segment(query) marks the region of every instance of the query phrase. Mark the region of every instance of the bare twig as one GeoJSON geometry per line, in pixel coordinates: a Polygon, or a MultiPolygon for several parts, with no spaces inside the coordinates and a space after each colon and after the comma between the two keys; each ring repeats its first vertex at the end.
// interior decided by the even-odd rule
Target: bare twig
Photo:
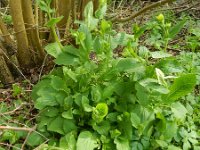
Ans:
{"type": "Polygon", "coordinates": [[[0,145],[6,146],[12,148],[17,149],[15,150],[19,150],[21,149],[17,147],[7,143],[0,143],[0,145]]]}
{"type": "Polygon", "coordinates": [[[35,130],[34,128],[28,128],[22,127],[18,127],[4,126],[0,126],[0,130],[9,130],[22,131],[26,131],[30,132],[31,130],[31,132],[35,130]]]}
{"type": "Polygon", "coordinates": [[[3,113],[0,114],[0,116],[5,115],[9,115],[14,113],[18,110],[24,105],[26,104],[24,103],[21,104],[21,105],[14,109],[14,110],[3,113]]]}
{"type": "Polygon", "coordinates": [[[41,77],[43,70],[44,69],[47,58],[48,54],[46,54],[42,64],[41,69],[39,75],[39,82],[41,79],[41,77]]]}
{"type": "Polygon", "coordinates": [[[198,7],[196,6],[200,5],[200,2],[196,3],[195,3],[187,8],[183,9],[175,14],[179,14],[185,11],[187,11],[193,8],[194,7],[198,7]]]}
{"type": "MultiPolygon", "coordinates": [[[[24,150],[25,145],[28,139],[28,138],[33,131],[29,131],[29,132],[26,137],[26,138],[23,143],[21,147],[21,150],[24,150]]],[[[36,129],[36,125],[32,128],[35,130],[36,129]]]]}
{"type": "Polygon", "coordinates": [[[129,21],[142,14],[149,10],[159,6],[163,5],[167,3],[169,3],[175,0],[163,0],[158,2],[157,2],[143,8],[139,11],[135,13],[128,17],[124,18],[120,18],[116,17],[110,20],[113,22],[124,22],[129,21]]]}

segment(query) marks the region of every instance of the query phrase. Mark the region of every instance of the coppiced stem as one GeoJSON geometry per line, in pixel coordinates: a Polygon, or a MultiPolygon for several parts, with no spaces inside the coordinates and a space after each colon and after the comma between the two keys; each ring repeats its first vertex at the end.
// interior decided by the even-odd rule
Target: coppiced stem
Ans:
{"type": "Polygon", "coordinates": [[[36,56],[37,64],[41,64],[43,59],[44,59],[45,54],[41,44],[40,41],[39,36],[37,30],[37,26],[36,26],[34,17],[32,7],[32,1],[30,0],[22,0],[22,7],[23,17],[25,25],[26,31],[27,29],[27,36],[31,45],[32,45],[33,49],[37,55],[36,56]]]}
{"type": "Polygon", "coordinates": [[[28,40],[25,27],[22,13],[21,0],[11,0],[9,1],[10,9],[13,21],[14,30],[16,33],[17,49],[17,55],[19,62],[21,66],[21,67],[26,68],[31,68],[33,65],[32,56],[30,51],[29,46],[28,40]]]}

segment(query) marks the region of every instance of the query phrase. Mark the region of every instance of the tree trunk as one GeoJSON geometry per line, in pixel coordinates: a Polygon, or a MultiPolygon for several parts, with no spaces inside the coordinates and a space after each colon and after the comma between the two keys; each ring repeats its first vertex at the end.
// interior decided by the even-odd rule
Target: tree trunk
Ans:
{"type": "Polygon", "coordinates": [[[19,64],[18,61],[16,57],[17,48],[15,43],[12,39],[9,32],[8,31],[7,27],[6,26],[2,20],[0,16],[0,31],[2,35],[2,37],[0,39],[0,48],[4,51],[4,55],[3,55],[9,68],[13,75],[17,76],[19,75],[18,70],[16,67],[17,65],[19,68],[19,64]],[[5,55],[6,53],[6,57],[5,55]]]}
{"type": "Polygon", "coordinates": [[[70,0],[59,0],[59,2],[57,2],[57,8],[58,6],[57,12],[58,16],[63,16],[63,18],[57,25],[59,29],[61,37],[63,37],[65,32],[66,26],[69,20],[70,13],[72,9],[71,6],[72,1],[70,0]]]}
{"type": "Polygon", "coordinates": [[[94,13],[95,13],[99,6],[99,0],[93,0],[94,9],[94,13]]]}
{"type": "Polygon", "coordinates": [[[8,68],[3,56],[1,54],[2,54],[1,51],[3,50],[0,49],[0,80],[3,84],[7,84],[15,82],[14,81],[14,80],[11,73],[8,68]]]}
{"type": "Polygon", "coordinates": [[[41,45],[38,33],[38,30],[37,30],[34,18],[32,7],[32,1],[30,0],[22,0],[22,7],[23,17],[25,25],[27,32],[27,36],[29,40],[33,47],[33,49],[37,55],[36,56],[36,61],[39,57],[39,61],[37,61],[37,65],[38,64],[41,64],[43,60],[45,55],[44,52],[44,51],[41,45]]]}
{"type": "Polygon", "coordinates": [[[21,4],[21,0],[10,0],[9,2],[11,14],[12,16],[14,28],[15,33],[16,31],[17,48],[17,56],[20,64],[22,68],[31,68],[33,65],[33,63],[30,50],[29,47],[27,36],[24,23],[22,12],[21,4]]]}

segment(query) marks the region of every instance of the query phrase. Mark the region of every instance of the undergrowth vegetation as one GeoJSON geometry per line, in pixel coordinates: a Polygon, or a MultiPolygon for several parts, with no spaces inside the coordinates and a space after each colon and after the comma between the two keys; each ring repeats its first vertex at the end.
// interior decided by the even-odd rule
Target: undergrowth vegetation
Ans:
{"type": "MultiPolygon", "coordinates": [[[[153,150],[158,149],[177,150],[200,149],[200,133],[199,131],[200,119],[199,111],[200,107],[199,89],[200,79],[200,55],[199,51],[200,45],[200,40],[199,22],[191,22],[190,18],[186,16],[181,18],[174,23],[170,22],[163,14],[159,14],[144,25],[133,24],[132,34],[122,33],[113,30],[112,23],[104,19],[106,8],[106,3],[102,1],[100,7],[93,18],[93,8],[92,3],[88,3],[84,13],[85,21],[78,21],[79,29],[70,31],[75,41],[75,45],[66,45],[62,46],[59,40],[46,46],[45,49],[49,55],[55,58],[56,67],[47,75],[43,76],[42,80],[35,85],[32,92],[32,97],[34,105],[38,112],[34,119],[37,125],[35,130],[26,131],[4,130],[1,134],[0,141],[15,145],[10,149],[20,149],[23,145],[27,149],[52,150],[94,150],[98,149],[103,150],[153,150]],[[173,50],[181,46],[169,43],[174,40],[184,27],[188,29],[187,34],[183,39],[183,46],[180,51],[173,50]],[[26,140],[26,145],[20,144],[22,140],[26,140]]],[[[59,18],[50,18],[51,20],[46,24],[55,31],[55,25],[59,20],[59,18]]],[[[13,86],[14,96],[16,97],[19,93],[23,93],[19,86],[13,86]]],[[[6,103],[2,103],[0,109],[1,114],[9,111],[6,106],[6,103]]],[[[25,121],[21,113],[22,122],[28,126],[34,126],[32,121],[25,121]]],[[[1,120],[0,124],[5,124],[10,126],[17,125],[13,122],[8,123],[6,120],[1,120]]],[[[48,13],[52,12],[42,4],[41,7],[48,13]]],[[[8,116],[12,120],[16,116],[8,116]]],[[[18,100],[12,105],[18,105],[18,100]]]]}

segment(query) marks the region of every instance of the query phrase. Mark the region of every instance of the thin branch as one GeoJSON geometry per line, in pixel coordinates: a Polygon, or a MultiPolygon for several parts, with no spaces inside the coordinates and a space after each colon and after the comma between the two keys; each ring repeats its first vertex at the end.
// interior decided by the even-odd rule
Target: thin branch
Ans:
{"type": "Polygon", "coordinates": [[[18,150],[19,150],[21,149],[17,147],[7,143],[0,143],[0,145],[4,146],[18,150]]]}
{"type": "MultiPolygon", "coordinates": [[[[21,150],[24,150],[25,145],[30,135],[33,131],[29,131],[26,137],[26,138],[23,143],[21,147],[21,150]]],[[[35,130],[36,129],[36,125],[32,128],[35,130]]]]}
{"type": "Polygon", "coordinates": [[[18,127],[4,126],[0,126],[0,130],[11,130],[20,131],[24,131],[31,132],[35,130],[34,128],[28,128],[22,127],[18,127]]]}
{"type": "Polygon", "coordinates": [[[189,7],[182,10],[176,13],[177,14],[179,14],[185,11],[187,11],[193,8],[194,7],[198,7],[196,6],[200,5],[200,2],[196,3],[190,6],[189,7]]]}
{"type": "Polygon", "coordinates": [[[120,18],[116,17],[110,20],[113,22],[124,22],[129,21],[142,14],[149,10],[165,4],[168,3],[172,2],[173,1],[175,0],[163,0],[158,2],[157,2],[147,6],[143,8],[137,12],[128,17],[124,18],[120,18]]]}
{"type": "Polygon", "coordinates": [[[14,109],[14,110],[3,113],[0,114],[0,116],[5,115],[9,115],[14,113],[18,110],[22,108],[23,105],[24,107],[25,103],[22,103],[21,105],[14,109]]]}

